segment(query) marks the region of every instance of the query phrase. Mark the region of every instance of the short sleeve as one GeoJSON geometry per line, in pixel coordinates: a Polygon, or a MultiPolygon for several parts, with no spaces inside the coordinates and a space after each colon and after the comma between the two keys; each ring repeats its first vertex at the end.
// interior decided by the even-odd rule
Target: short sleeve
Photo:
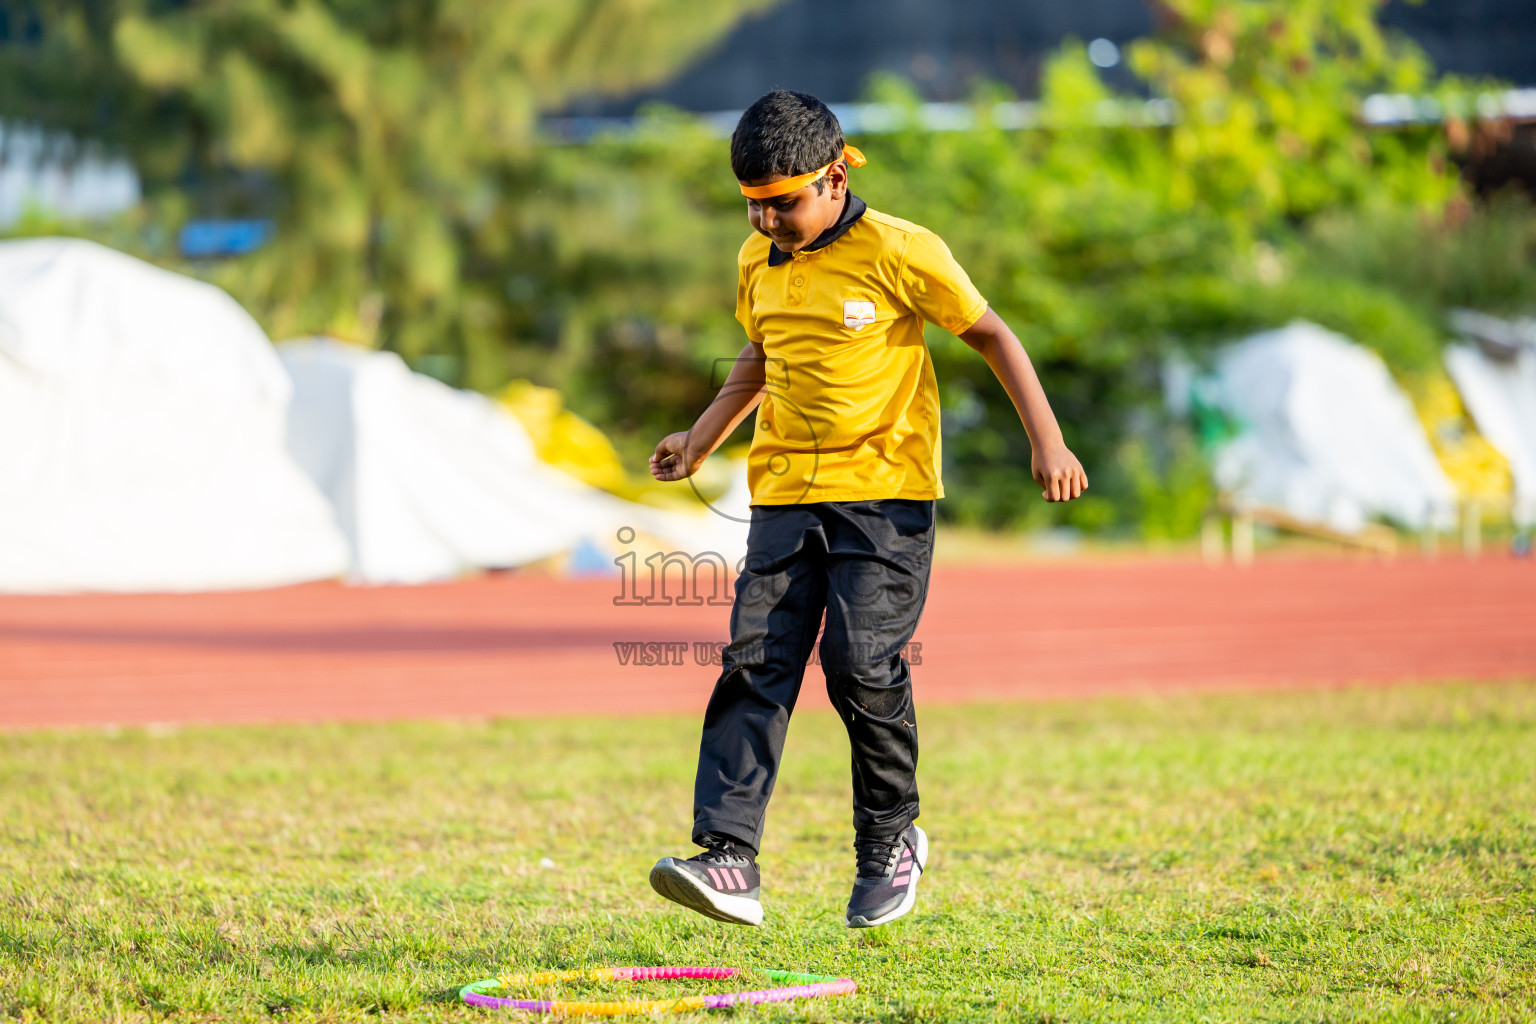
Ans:
{"type": "Polygon", "coordinates": [[[902,264],[898,280],[899,294],[903,301],[926,321],[936,324],[957,335],[967,330],[986,312],[987,303],[941,239],[931,232],[921,231],[911,236],[902,264]]]}
{"type": "Polygon", "coordinates": [[[751,278],[749,265],[745,259],[738,259],[738,288],[735,315],[751,341],[761,344],[765,337],[757,326],[756,319],[752,310],[751,293],[751,278]]]}

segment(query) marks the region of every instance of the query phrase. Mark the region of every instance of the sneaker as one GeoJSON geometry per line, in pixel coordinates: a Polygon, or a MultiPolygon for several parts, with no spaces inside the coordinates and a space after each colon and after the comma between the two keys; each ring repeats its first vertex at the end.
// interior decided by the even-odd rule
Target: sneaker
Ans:
{"type": "Polygon", "coordinates": [[[900,834],[884,837],[858,837],[855,842],[858,864],[858,872],[847,908],[846,925],[854,928],[881,926],[906,914],[914,906],[917,883],[927,863],[929,846],[927,834],[914,824],[900,834]]]}
{"type": "Polygon", "coordinates": [[[754,926],[759,925],[763,917],[760,895],[760,872],[752,856],[738,850],[731,841],[706,834],[704,840],[709,846],[704,852],[686,860],[665,856],[651,869],[650,882],[654,890],[666,898],[714,919],[731,923],[754,926]]]}

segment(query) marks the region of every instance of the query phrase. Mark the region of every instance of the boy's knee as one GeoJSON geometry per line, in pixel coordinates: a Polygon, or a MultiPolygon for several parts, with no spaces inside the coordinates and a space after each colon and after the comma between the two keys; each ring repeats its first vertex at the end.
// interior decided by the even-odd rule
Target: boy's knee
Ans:
{"type": "Polygon", "coordinates": [[[849,714],[884,721],[893,721],[898,718],[911,718],[912,697],[909,683],[905,676],[887,677],[881,680],[861,679],[856,673],[835,677],[828,673],[828,684],[834,704],[841,705],[841,710],[849,714]]]}
{"type": "Polygon", "coordinates": [[[897,648],[886,645],[838,645],[832,651],[823,646],[822,666],[833,701],[842,701],[854,712],[861,710],[875,717],[888,717],[901,713],[911,705],[910,676],[897,648]]]}

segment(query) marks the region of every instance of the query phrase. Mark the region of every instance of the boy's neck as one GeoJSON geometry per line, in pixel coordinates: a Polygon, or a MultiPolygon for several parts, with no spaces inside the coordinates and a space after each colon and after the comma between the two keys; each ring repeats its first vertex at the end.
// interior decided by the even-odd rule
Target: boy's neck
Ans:
{"type": "Polygon", "coordinates": [[[852,198],[851,193],[845,193],[842,202],[832,204],[826,221],[810,242],[803,248],[810,249],[816,246],[816,242],[839,222],[846,212],[852,198]]]}

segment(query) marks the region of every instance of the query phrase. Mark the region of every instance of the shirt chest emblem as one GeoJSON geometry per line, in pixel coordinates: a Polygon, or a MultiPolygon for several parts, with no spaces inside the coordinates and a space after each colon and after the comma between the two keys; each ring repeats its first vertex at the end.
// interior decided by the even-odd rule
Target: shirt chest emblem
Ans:
{"type": "Polygon", "coordinates": [[[843,304],[843,322],[845,327],[857,331],[876,322],[876,311],[874,302],[865,300],[845,300],[843,304]]]}

